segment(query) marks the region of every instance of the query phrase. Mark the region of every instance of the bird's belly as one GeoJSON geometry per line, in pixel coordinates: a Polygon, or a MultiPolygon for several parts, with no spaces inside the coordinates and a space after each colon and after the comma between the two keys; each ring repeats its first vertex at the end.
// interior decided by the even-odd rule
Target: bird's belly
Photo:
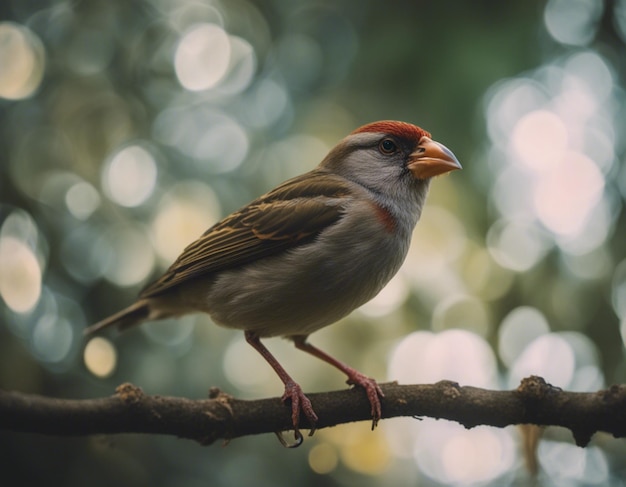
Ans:
{"type": "Polygon", "coordinates": [[[290,254],[266,259],[241,269],[225,272],[217,278],[208,293],[208,312],[216,323],[228,327],[255,331],[261,336],[285,336],[311,333],[340,319],[375,296],[398,270],[407,252],[403,249],[393,252],[382,252],[379,244],[388,245],[387,241],[375,242],[369,241],[360,251],[348,253],[355,258],[347,259],[345,253],[338,253],[332,249],[327,252],[320,252],[319,246],[315,253],[307,252],[306,246],[298,249],[290,254]]]}

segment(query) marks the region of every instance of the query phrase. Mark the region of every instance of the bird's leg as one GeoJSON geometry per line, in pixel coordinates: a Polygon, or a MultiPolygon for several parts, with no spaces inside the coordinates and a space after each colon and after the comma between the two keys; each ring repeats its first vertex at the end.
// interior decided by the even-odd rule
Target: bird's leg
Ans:
{"type": "Polygon", "coordinates": [[[284,384],[285,390],[282,398],[283,402],[289,399],[291,400],[292,414],[292,421],[294,428],[295,436],[297,443],[302,437],[299,430],[300,411],[303,411],[311,426],[309,437],[314,433],[316,424],[318,418],[313,409],[310,401],[303,392],[301,388],[290,376],[282,366],[266,347],[262,344],[258,335],[251,331],[245,331],[245,340],[256,350],[258,351],[274,370],[284,384]]]}
{"type": "Polygon", "coordinates": [[[365,390],[371,406],[372,424],[372,430],[377,426],[382,414],[382,409],[380,400],[384,395],[380,387],[374,379],[366,376],[349,366],[329,355],[323,351],[307,342],[307,336],[303,335],[298,335],[291,337],[296,347],[326,362],[340,370],[348,376],[347,384],[362,386],[365,390]]]}

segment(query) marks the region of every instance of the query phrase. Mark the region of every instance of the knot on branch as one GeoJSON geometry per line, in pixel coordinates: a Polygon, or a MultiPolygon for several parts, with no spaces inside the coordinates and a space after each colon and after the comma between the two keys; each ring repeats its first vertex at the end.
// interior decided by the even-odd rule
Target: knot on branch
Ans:
{"type": "Polygon", "coordinates": [[[226,393],[217,387],[210,387],[208,396],[210,400],[215,400],[220,403],[231,401],[234,397],[230,394],[226,393]]]}
{"type": "Polygon", "coordinates": [[[137,404],[141,402],[145,395],[142,389],[139,387],[130,383],[123,383],[116,388],[116,393],[121,400],[125,403],[129,405],[133,405],[137,404]]]}
{"type": "Polygon", "coordinates": [[[555,387],[548,383],[541,377],[535,375],[522,379],[517,389],[517,393],[524,397],[522,398],[527,401],[537,402],[545,399],[548,395],[561,390],[560,388],[555,387]]]}
{"type": "MultiPolygon", "coordinates": [[[[233,396],[224,392],[220,389],[216,387],[211,387],[209,391],[209,399],[215,404],[219,405],[223,411],[226,411],[229,419],[233,418],[234,414],[231,402],[235,399],[233,396]]],[[[217,418],[221,416],[218,415],[216,410],[212,411],[205,411],[204,415],[205,414],[213,418],[217,418]]],[[[221,418],[222,417],[224,419],[222,414],[221,418]]]]}
{"type": "Polygon", "coordinates": [[[458,398],[462,395],[461,390],[461,386],[456,382],[448,380],[441,380],[434,385],[440,389],[442,394],[444,398],[453,400],[458,398]]]}

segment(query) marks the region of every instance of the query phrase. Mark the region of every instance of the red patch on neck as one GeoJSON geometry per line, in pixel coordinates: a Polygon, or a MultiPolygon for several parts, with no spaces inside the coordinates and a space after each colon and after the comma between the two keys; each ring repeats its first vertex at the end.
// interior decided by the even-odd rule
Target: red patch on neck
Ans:
{"type": "Polygon", "coordinates": [[[395,218],[388,209],[372,201],[372,205],[375,211],[377,219],[378,219],[388,233],[394,232],[396,227],[396,220],[395,218]]]}
{"type": "Polygon", "coordinates": [[[395,121],[378,121],[362,126],[351,133],[354,134],[367,132],[370,133],[383,133],[403,138],[418,140],[424,136],[431,137],[430,133],[417,126],[405,122],[395,121]]]}

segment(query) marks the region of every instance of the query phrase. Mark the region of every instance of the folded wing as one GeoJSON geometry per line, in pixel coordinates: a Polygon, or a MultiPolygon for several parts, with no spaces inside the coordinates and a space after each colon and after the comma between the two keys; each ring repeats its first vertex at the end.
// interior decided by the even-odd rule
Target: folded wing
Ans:
{"type": "Polygon", "coordinates": [[[314,239],[325,229],[339,220],[342,216],[343,201],[350,196],[350,189],[343,179],[318,169],[290,180],[209,228],[200,238],[188,246],[162,277],[144,289],[139,297],[151,297],[159,294],[191,279],[236,267],[295,248],[314,239]]]}

